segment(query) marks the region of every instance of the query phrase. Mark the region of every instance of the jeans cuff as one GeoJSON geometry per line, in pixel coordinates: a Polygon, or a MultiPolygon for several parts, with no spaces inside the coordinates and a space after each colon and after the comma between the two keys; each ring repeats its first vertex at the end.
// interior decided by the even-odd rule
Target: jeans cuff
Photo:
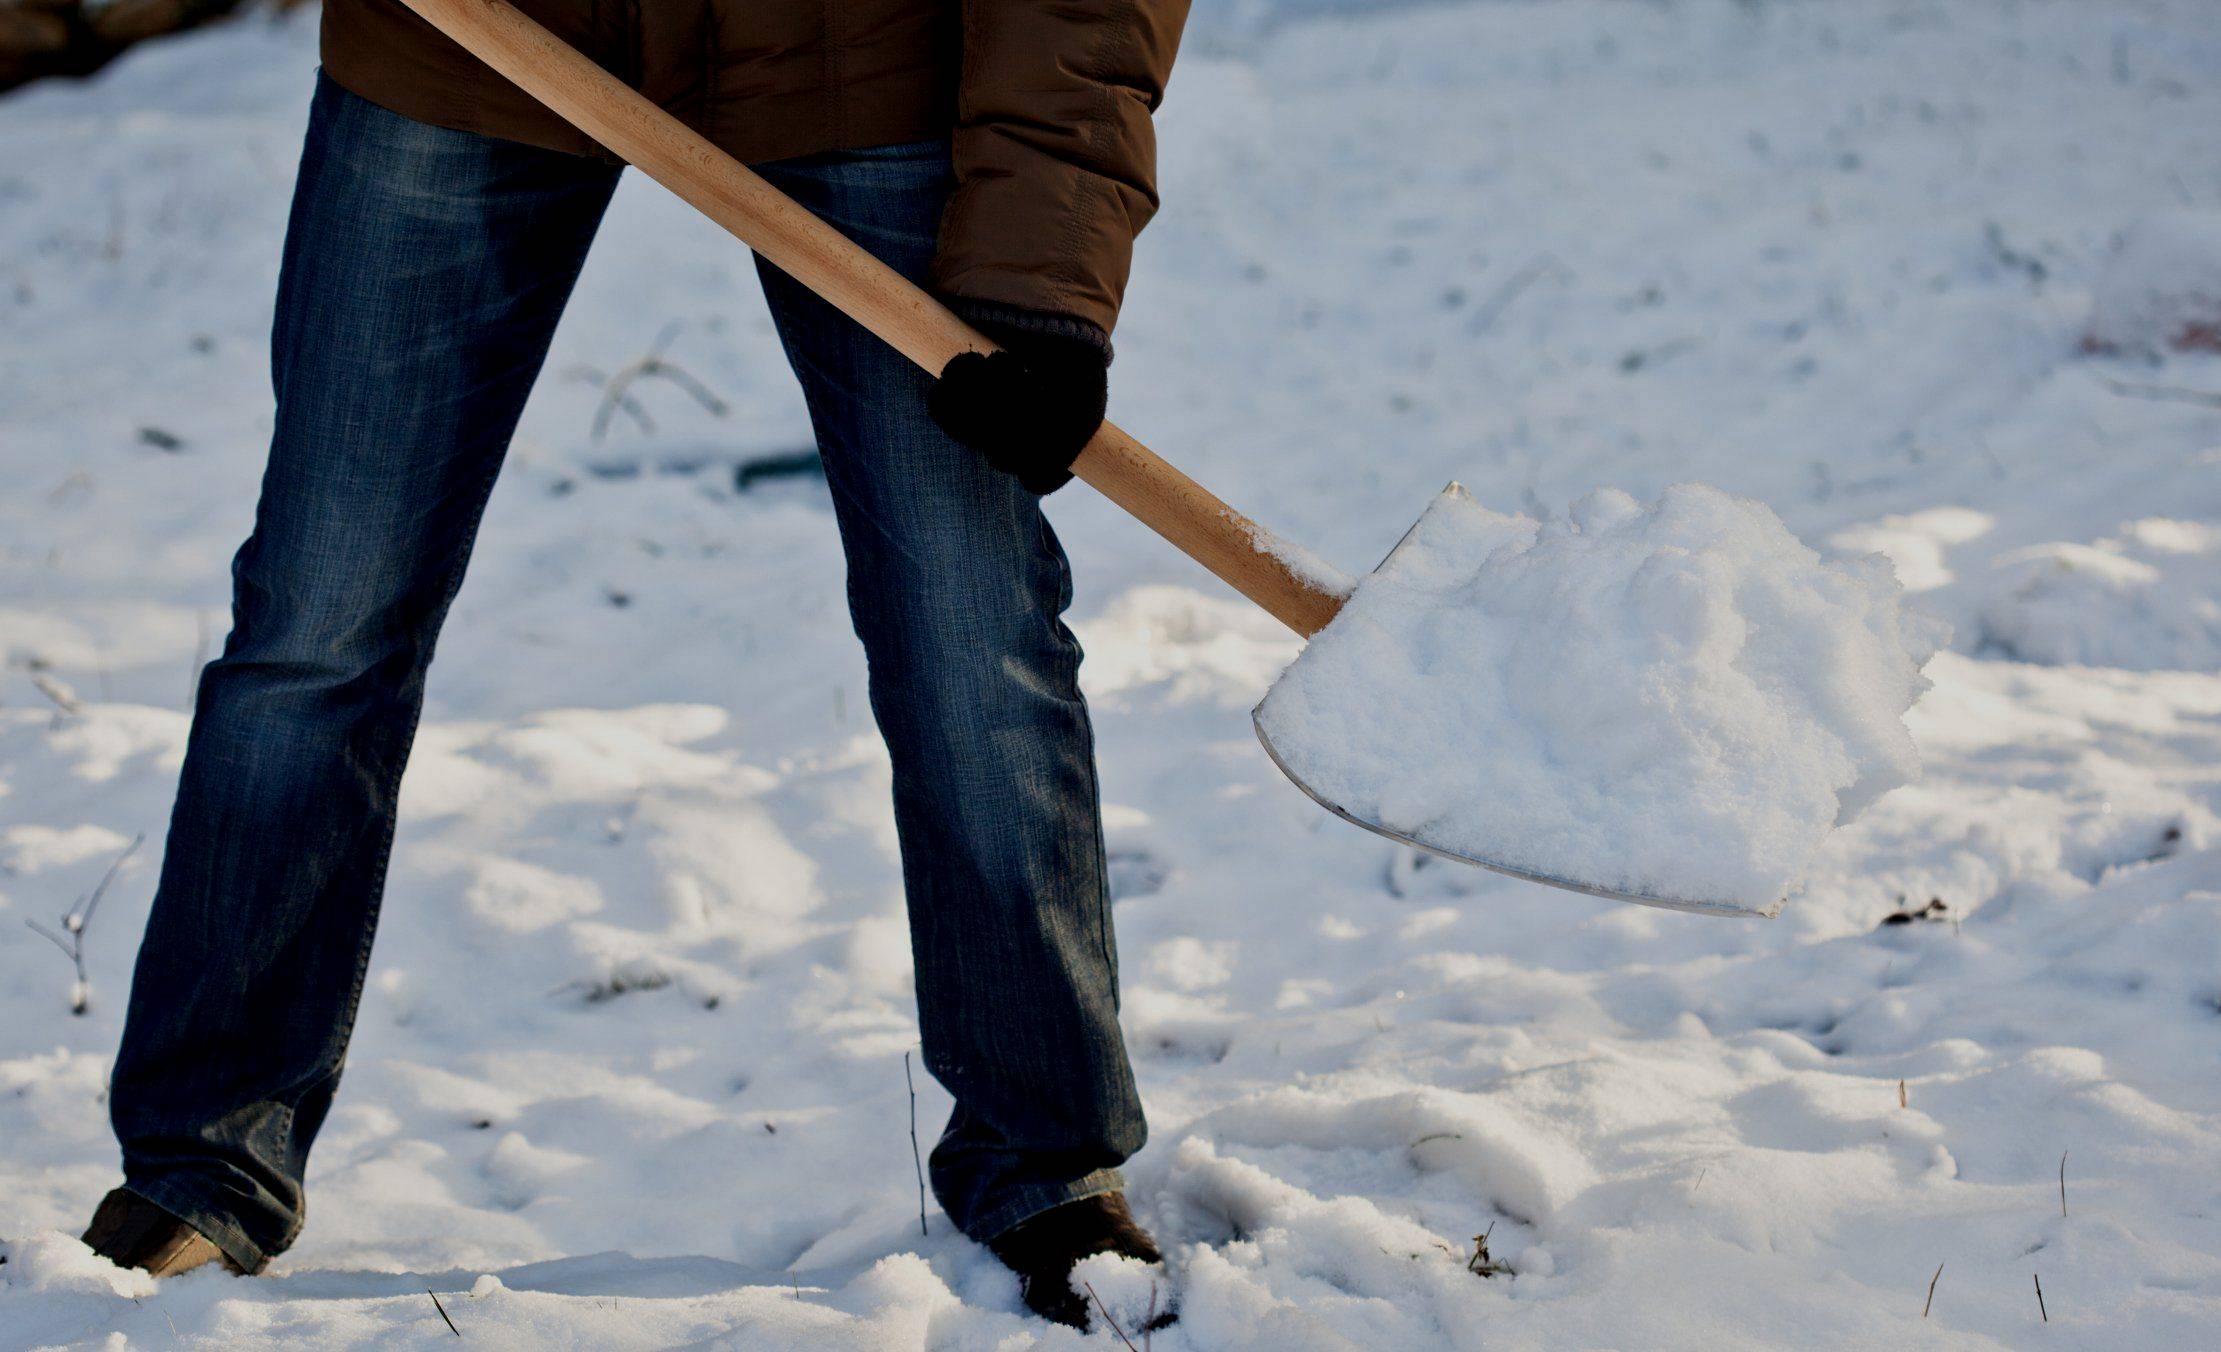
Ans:
{"type": "Polygon", "coordinates": [[[266,1250],[246,1235],[226,1212],[205,1202],[191,1187],[162,1179],[140,1180],[126,1178],[124,1188],[175,1216],[211,1242],[248,1275],[258,1274],[275,1254],[266,1250]]]}
{"type": "Polygon", "coordinates": [[[1121,1173],[1116,1168],[1103,1168],[1062,1184],[1037,1184],[1016,1190],[994,1209],[977,1218],[965,1229],[970,1236],[982,1243],[988,1242],[1025,1221],[1067,1203],[1123,1191],[1125,1184],[1121,1173]]]}

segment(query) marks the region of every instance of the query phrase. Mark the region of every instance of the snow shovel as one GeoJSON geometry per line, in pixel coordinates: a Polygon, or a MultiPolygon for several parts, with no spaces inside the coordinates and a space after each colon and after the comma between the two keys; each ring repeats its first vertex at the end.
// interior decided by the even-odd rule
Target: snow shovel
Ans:
{"type": "MultiPolygon", "coordinates": [[[[930,373],[938,373],[962,351],[994,351],[995,346],[931,297],[708,141],[502,0],[403,0],[421,17],[613,153],[632,164],[930,373]]],[[[1307,556],[1236,511],[1118,427],[1106,421],[1072,466],[1074,474],[1307,640],[1335,618],[1347,596],[1294,561],[1307,556]]],[[[1418,849],[1552,887],[1676,909],[1752,915],[1749,904],[1622,891],[1570,877],[1548,876],[1463,853],[1366,819],[1305,784],[1260,727],[1257,734],[1277,767],[1317,802],[1345,820],[1418,849]]],[[[1441,497],[1455,498],[1463,492],[1452,483],[1441,497]]]]}

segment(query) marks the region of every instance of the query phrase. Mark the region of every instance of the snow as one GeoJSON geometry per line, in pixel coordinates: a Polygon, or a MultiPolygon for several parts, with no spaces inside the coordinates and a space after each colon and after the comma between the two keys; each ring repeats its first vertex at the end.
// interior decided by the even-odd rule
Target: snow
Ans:
{"type": "Polygon", "coordinates": [[[2125,231],[2097,282],[2088,341],[2094,348],[2152,356],[2171,347],[2221,350],[2221,211],[2179,211],[2138,220],[2125,231]]]}
{"type": "Polygon", "coordinates": [[[1247,523],[1250,542],[1256,551],[1276,559],[1300,582],[1310,589],[1340,599],[1345,599],[1355,588],[1357,581],[1302,545],[1275,535],[1253,523],[1247,523]]]}
{"type": "Polygon", "coordinates": [[[1309,790],[1364,821],[1457,855],[1681,909],[1773,916],[1827,833],[1919,773],[1919,755],[1901,717],[1927,685],[1918,672],[1943,639],[1933,623],[1901,613],[1899,588],[1886,558],[1825,559],[1796,540],[1764,504],[1688,483],[1645,506],[1619,490],[1598,489],[1549,522],[1493,512],[1453,485],[1272,688],[1257,710],[1257,726],[1278,760],[1309,790]]]}
{"type": "Polygon", "coordinates": [[[2221,530],[2208,523],[2153,517],[2125,523],[2118,534],[2089,544],[2053,543],[2012,551],[1992,564],[1992,594],[1980,617],[1985,641],[2022,660],[2052,664],[2085,664],[2137,669],[2174,668],[2211,671],[2221,662],[2221,530]]]}
{"type": "MultiPolygon", "coordinates": [[[[1590,900],[1412,854],[1319,812],[1266,763],[1248,717],[1298,642],[1081,487],[1056,495],[1100,742],[1129,1036],[1154,1135],[1130,1168],[1135,1207],[1164,1240],[1181,1317],[1154,1352],[1265,1348],[2208,1347],[2221,1317],[2221,681],[2187,621],[2221,597],[2207,545],[2221,521],[2221,409],[2160,390],[2221,392],[2215,354],[2081,351],[2113,242],[2137,220],[2221,204],[2221,39],[2204,0],[1554,0],[1349,12],[1228,0],[1181,67],[1161,119],[1165,210],[1142,241],[1113,391],[1114,417],[1238,507],[1352,575],[1369,571],[1450,479],[1496,510],[1550,522],[1602,484],[1647,502],[1692,479],[1765,504],[1814,547],[1890,556],[1913,604],[1955,627],[1907,721],[1925,772],[1822,842],[1796,904],[1762,927],[1590,900]],[[2012,615],[2031,560],[2087,548],[2154,570],[2124,593],[2106,571],[2044,611],[2075,626],[2042,645],[2012,615]],[[1466,1270],[1480,1234],[1503,1273],[1466,1270]]],[[[0,1346],[450,1347],[431,1288],[471,1344],[496,1347],[1118,1348],[1025,1318],[1012,1279],[933,1210],[920,1237],[902,1058],[917,1042],[883,756],[870,729],[824,488],[792,479],[733,490],[734,465],[804,445],[808,427],[741,251],[646,186],[622,189],[508,467],[441,649],[349,1075],[312,1164],[309,1228],[266,1278],[198,1274],[146,1290],[71,1246],[116,1169],[102,1098],[182,746],[192,670],[215,645],[269,427],[265,348],[276,255],[314,56],[313,15],[229,24],[0,101],[0,1212],[0,1346]],[[657,426],[591,435],[598,385],[679,321],[666,353],[729,404],[723,420],[660,385],[634,387],[657,426]],[[70,1015],[71,963],[20,922],[54,923],[145,832],[86,932],[91,1005],[70,1015]],[[32,678],[76,692],[64,714],[32,678]]],[[[930,1136],[948,1102],[921,1074],[919,1124],[930,1136]]]]}

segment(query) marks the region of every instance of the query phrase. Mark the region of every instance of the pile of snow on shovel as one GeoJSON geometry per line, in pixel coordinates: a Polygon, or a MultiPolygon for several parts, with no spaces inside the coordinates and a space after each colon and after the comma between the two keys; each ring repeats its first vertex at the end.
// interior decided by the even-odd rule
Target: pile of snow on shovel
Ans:
{"type": "Polygon", "coordinates": [[[1824,558],[1794,537],[1764,504],[1688,483],[1645,507],[1620,490],[1598,490],[1549,522],[1495,513],[1461,492],[1446,493],[1258,707],[1259,728],[1288,769],[1316,793],[1362,819],[1472,858],[1689,909],[1772,915],[1800,879],[1825,834],[1919,772],[1919,755],[1902,717],[1927,684],[1919,672],[1946,636],[1940,623],[1905,611],[1891,566],[1879,556],[1824,558]]]}

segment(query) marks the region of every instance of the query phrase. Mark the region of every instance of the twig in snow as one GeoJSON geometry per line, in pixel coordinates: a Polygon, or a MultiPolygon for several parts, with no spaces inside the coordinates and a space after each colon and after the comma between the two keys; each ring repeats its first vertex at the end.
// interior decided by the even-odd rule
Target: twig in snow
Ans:
{"type": "Polygon", "coordinates": [[[1109,1328],[1117,1335],[1122,1343],[1132,1352],[1140,1352],[1118,1324],[1090,1283],[1083,1281],[1083,1286],[1094,1301],[1109,1328]]]}
{"type": "Polygon", "coordinates": [[[1157,1327],[1158,1286],[1153,1281],[1150,1287],[1149,1302],[1142,1327],[1143,1335],[1143,1352],[1151,1352],[1153,1344],[1153,1334],[1157,1327]]]}
{"type": "MultiPolygon", "coordinates": [[[[682,327],[675,322],[664,329],[645,355],[621,368],[603,382],[604,397],[592,424],[592,438],[599,442],[605,435],[611,415],[630,399],[629,391],[632,384],[643,378],[658,377],[676,385],[713,416],[724,417],[729,407],[693,375],[667,359],[663,354],[682,327]]],[[[634,401],[627,410],[647,430],[653,430],[643,409],[634,401]]]]}
{"type": "Polygon", "coordinates": [[[1509,1265],[1494,1259],[1489,1251],[1489,1240],[1493,1233],[1493,1221],[1486,1232],[1474,1237],[1475,1251],[1466,1261],[1467,1270],[1475,1275],[1486,1278],[1511,1270],[1509,1265]]]}
{"type": "Polygon", "coordinates": [[[455,1336],[459,1338],[462,1336],[452,1320],[448,1315],[434,1290],[427,1288],[427,1293],[439,1314],[455,1336]]]}
{"type": "Polygon", "coordinates": [[[46,497],[49,503],[58,505],[78,496],[93,494],[97,485],[93,476],[83,471],[75,471],[63,479],[46,497]]]}
{"type": "Polygon", "coordinates": [[[56,706],[62,716],[76,715],[82,711],[82,702],[69,686],[56,679],[39,672],[32,672],[31,677],[32,683],[44,696],[56,706]]]}
{"type": "Polygon", "coordinates": [[[141,833],[130,838],[131,842],[109,867],[100,877],[100,885],[93,889],[93,895],[84,900],[84,915],[78,918],[76,929],[80,932],[93,921],[93,909],[100,905],[100,898],[109,896],[109,885],[115,881],[115,871],[124,866],[124,859],[131,857],[131,851],[140,849],[140,842],[148,837],[141,833]]]}
{"type": "Polygon", "coordinates": [[[597,367],[583,364],[572,368],[566,374],[572,378],[584,382],[604,391],[605,400],[596,412],[594,437],[598,441],[606,430],[609,411],[622,411],[630,416],[643,434],[653,434],[655,424],[642,405],[627,392],[620,390],[610,394],[611,376],[597,367]]]}
{"type": "Polygon", "coordinates": [[[2043,1322],[2048,1322],[2048,1310],[2045,1306],[2040,1280],[2040,1275],[2031,1273],[2034,1282],[2036,1297],[2039,1303],[2039,1309],[2043,1322]]]}
{"type": "Polygon", "coordinates": [[[2211,408],[2221,408],[2221,393],[2183,387],[2124,381],[2100,373],[2096,378],[2109,391],[2120,396],[2167,402],[2180,402],[2211,408]]]}
{"type": "Polygon", "coordinates": [[[920,1151],[916,1119],[916,1107],[917,1097],[911,1069],[910,1054],[906,1051],[904,1057],[905,1078],[910,1100],[910,1133],[919,1192],[919,1218],[922,1237],[928,1234],[926,1210],[926,1187],[922,1169],[922,1155],[920,1151]]]}
{"type": "Polygon", "coordinates": [[[1546,252],[1532,259],[1496,290],[1477,310],[1468,324],[1468,333],[1478,334],[1490,328],[1500,313],[1545,274],[1555,274],[1559,280],[1570,280],[1573,275],[1570,269],[1553,254],[1546,252]]]}
{"type": "Polygon", "coordinates": [[[1944,1264],[1939,1261],[1939,1265],[1931,1279],[1927,1292],[1927,1297],[1923,1310],[1923,1319],[1928,1318],[1930,1312],[1937,1283],[1940,1279],[1944,1264]]]}
{"type": "MultiPolygon", "coordinates": [[[[1632,374],[1658,365],[1674,356],[1702,345],[1707,340],[1701,335],[1683,335],[1652,348],[1632,350],[1623,355],[1618,364],[1620,374],[1632,374]]],[[[1815,465],[1825,479],[1825,467],[1815,465]]],[[[1824,494],[1819,500],[1826,501],[1824,494]]]]}
{"type": "Polygon", "coordinates": [[[1924,906],[1914,907],[1900,894],[1899,909],[1885,916],[1878,927],[1901,926],[1917,923],[1934,923],[1951,919],[1953,914],[1949,905],[1940,897],[1934,897],[1924,906]]]}
{"type": "Polygon", "coordinates": [[[2059,1186],[2062,1217],[2067,1218],[2068,1212],[2065,1176],[2066,1172],[2067,1152],[2063,1151],[2059,1169],[2059,1186]]]}
{"type": "Polygon", "coordinates": [[[2039,291],[2048,277],[2048,268],[2040,258],[2031,253],[2014,247],[2008,242],[2003,227],[1995,220],[1986,225],[1985,240],[1995,260],[2005,268],[2024,274],[2039,291]]]}
{"type": "Polygon", "coordinates": [[[1900,1109],[1909,1108],[1909,1099],[1905,1080],[1901,1078],[1898,1085],[1899,1091],[1900,1109]]]}
{"type": "Polygon", "coordinates": [[[144,841],[143,834],[136,836],[110,865],[93,891],[61,916],[59,932],[33,920],[25,919],[26,926],[51,942],[72,960],[76,975],[71,1007],[73,1015],[83,1015],[89,1006],[89,977],[85,966],[83,946],[84,934],[97,907],[123,865],[144,841]]]}

